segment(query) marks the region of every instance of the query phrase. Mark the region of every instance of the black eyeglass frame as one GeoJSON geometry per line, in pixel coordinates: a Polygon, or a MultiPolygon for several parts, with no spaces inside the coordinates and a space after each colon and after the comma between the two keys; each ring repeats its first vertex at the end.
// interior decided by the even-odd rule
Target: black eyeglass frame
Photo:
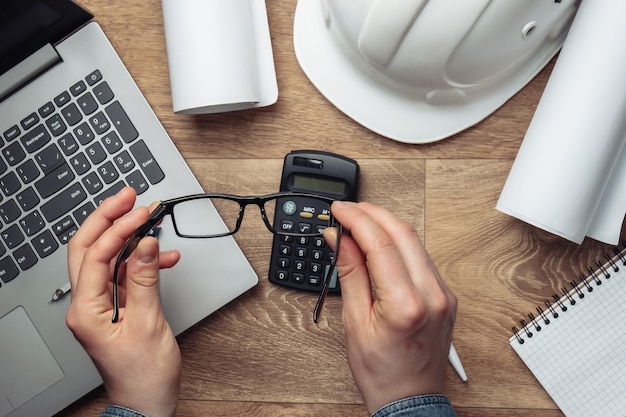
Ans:
{"type": "MultiPolygon", "coordinates": [[[[120,267],[130,256],[142,239],[150,234],[154,227],[167,215],[172,216],[172,222],[176,235],[183,238],[216,238],[234,235],[239,229],[242,223],[246,206],[253,204],[259,207],[264,224],[271,233],[278,235],[300,237],[310,237],[321,236],[323,231],[319,230],[304,233],[275,230],[267,216],[265,209],[265,202],[286,197],[297,197],[312,198],[325,201],[330,206],[335,199],[315,194],[292,192],[280,192],[259,196],[240,196],[228,194],[212,193],[194,194],[161,201],[151,214],[148,220],[129,238],[117,257],[114,269],[113,282],[113,312],[112,323],[117,323],[119,319],[119,299],[118,288],[120,267]],[[180,232],[176,224],[176,219],[172,211],[177,204],[198,199],[211,199],[218,198],[237,202],[240,207],[235,227],[230,231],[221,234],[201,235],[189,235],[180,232]]],[[[313,321],[317,323],[326,297],[328,293],[331,281],[336,269],[336,263],[339,251],[340,238],[344,227],[330,214],[329,227],[337,227],[337,235],[334,253],[330,266],[325,274],[322,287],[313,314],[313,321]]]]}

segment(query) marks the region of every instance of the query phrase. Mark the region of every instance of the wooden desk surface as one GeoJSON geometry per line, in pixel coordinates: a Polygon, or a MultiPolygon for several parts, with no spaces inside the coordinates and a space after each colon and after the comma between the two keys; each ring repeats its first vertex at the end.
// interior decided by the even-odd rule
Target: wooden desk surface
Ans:
{"type": "MultiPolygon", "coordinates": [[[[415,225],[442,276],[458,296],[459,306],[454,341],[470,380],[463,384],[449,366],[446,392],[460,416],[563,416],[508,344],[512,326],[603,254],[609,247],[590,240],[578,246],[500,213],[494,207],[552,68],[552,63],[510,101],[480,124],[448,139],[430,145],[407,145],[383,138],[358,125],[327,102],[305,77],[295,58],[292,41],[292,27],[296,0],[273,0],[267,2],[280,99],[272,107],[218,115],[176,116],[172,111],[160,0],[81,0],[96,17],[151,105],[206,190],[247,194],[277,191],[283,156],[291,150],[311,148],[337,152],[357,159],[362,169],[360,198],[384,206],[415,225]]],[[[261,224],[250,220],[236,238],[261,279],[258,286],[179,337],[183,358],[183,382],[178,416],[251,416],[364,416],[368,415],[351,377],[344,353],[340,298],[328,299],[320,326],[312,325],[311,313],[316,297],[274,286],[267,281],[270,237],[261,224]]],[[[63,417],[97,415],[108,402],[101,387],[58,415],[63,417]]]]}

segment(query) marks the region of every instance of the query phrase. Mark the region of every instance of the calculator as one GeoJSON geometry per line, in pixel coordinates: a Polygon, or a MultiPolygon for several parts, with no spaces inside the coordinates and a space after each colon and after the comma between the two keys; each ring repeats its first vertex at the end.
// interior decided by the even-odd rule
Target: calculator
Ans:
{"type": "MultiPolygon", "coordinates": [[[[281,178],[280,191],[293,191],[321,195],[339,200],[356,201],[357,197],[359,177],[359,164],[354,160],[334,153],[312,150],[295,150],[285,156],[281,178]]],[[[330,266],[334,255],[322,236],[308,237],[301,237],[274,235],[269,272],[269,281],[275,284],[304,291],[320,292],[325,275],[330,266]]],[[[301,217],[303,222],[310,223],[313,228],[323,228],[327,223],[307,215],[310,210],[316,213],[330,213],[330,206],[319,200],[302,197],[293,197],[288,203],[276,208],[274,215],[274,224],[279,224],[288,218],[301,217]]],[[[339,283],[335,272],[331,279],[329,293],[340,293],[339,283]]]]}

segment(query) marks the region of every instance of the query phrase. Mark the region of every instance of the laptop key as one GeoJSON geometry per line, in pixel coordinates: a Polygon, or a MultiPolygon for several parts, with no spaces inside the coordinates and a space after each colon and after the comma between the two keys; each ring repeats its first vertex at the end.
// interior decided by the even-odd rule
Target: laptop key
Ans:
{"type": "Polygon", "coordinates": [[[26,134],[20,139],[23,145],[27,152],[31,153],[35,152],[40,149],[44,146],[51,140],[51,136],[42,124],[41,124],[26,134]]]}
{"type": "Polygon", "coordinates": [[[59,245],[53,235],[49,230],[45,230],[45,231],[33,239],[32,244],[40,258],[44,258],[48,256],[58,249],[59,245]]]}
{"type": "Polygon", "coordinates": [[[52,116],[46,120],[46,125],[52,134],[53,136],[57,137],[64,133],[68,129],[66,124],[58,113],[52,116]]]}
{"type": "Polygon", "coordinates": [[[94,70],[93,72],[88,75],[85,79],[86,82],[91,86],[92,86],[98,82],[102,79],[102,75],[100,71],[98,70],[94,70]]]}
{"type": "Polygon", "coordinates": [[[114,160],[120,172],[124,174],[127,173],[135,167],[135,163],[128,151],[124,150],[119,154],[115,156],[114,160]]]}
{"type": "Polygon", "coordinates": [[[86,122],[81,124],[76,128],[74,129],[74,133],[79,142],[83,145],[86,145],[92,141],[95,137],[94,133],[86,122]]]}
{"type": "Polygon", "coordinates": [[[58,167],[61,164],[65,162],[65,161],[58,148],[55,144],[52,144],[34,156],[36,161],[42,170],[44,174],[48,174],[58,167]]]}
{"type": "Polygon", "coordinates": [[[143,140],[141,140],[130,147],[131,152],[137,161],[143,172],[151,184],[158,184],[165,176],[163,172],[154,158],[143,140]]]}
{"type": "Polygon", "coordinates": [[[43,118],[45,118],[52,114],[54,112],[55,108],[52,102],[47,102],[47,103],[40,107],[38,110],[39,115],[43,118]]]}
{"type": "Polygon", "coordinates": [[[121,141],[118,135],[115,131],[111,131],[101,139],[106,149],[109,154],[113,154],[120,150],[123,146],[121,141]]]}
{"type": "Polygon", "coordinates": [[[42,214],[47,221],[51,222],[66,214],[87,198],[87,195],[79,183],[74,183],[68,188],[41,206],[41,210],[42,214]]]}
{"type": "Polygon", "coordinates": [[[106,81],[99,84],[93,88],[93,91],[100,104],[105,104],[111,101],[114,97],[113,93],[106,81]]]}
{"type": "Polygon", "coordinates": [[[119,178],[119,174],[111,161],[107,161],[107,162],[98,167],[97,169],[100,176],[106,184],[110,184],[119,178]]]}
{"type": "Polygon", "coordinates": [[[119,102],[120,101],[115,101],[105,109],[114,127],[115,127],[119,134],[126,143],[130,143],[136,139],[139,135],[136,129],[124,110],[119,102]]]}
{"type": "Polygon", "coordinates": [[[24,184],[27,184],[35,180],[39,176],[40,172],[36,165],[32,159],[28,159],[27,161],[18,167],[17,167],[16,171],[19,176],[24,184]]]}
{"type": "Polygon", "coordinates": [[[81,80],[75,84],[70,87],[70,91],[74,97],[75,97],[84,92],[87,88],[85,83],[81,80]]]}
{"type": "Polygon", "coordinates": [[[70,163],[74,170],[78,175],[82,175],[89,171],[91,165],[88,160],[84,153],[81,152],[76,155],[70,159],[70,163]]]}
{"type": "Polygon", "coordinates": [[[73,126],[77,124],[83,118],[82,114],[78,108],[75,103],[71,103],[62,109],[61,113],[63,117],[68,124],[68,125],[73,126]]]}
{"type": "Polygon", "coordinates": [[[4,223],[8,224],[13,222],[21,215],[21,211],[19,207],[16,202],[12,198],[0,206],[0,216],[4,222],[4,223]]]}
{"type": "Polygon", "coordinates": [[[8,256],[0,260],[0,278],[4,283],[8,283],[14,279],[18,276],[20,272],[19,270],[10,256],[8,256]]]}
{"type": "Polygon", "coordinates": [[[81,110],[85,115],[89,115],[96,111],[98,107],[96,101],[91,92],[88,92],[78,98],[77,101],[78,105],[81,110]]]}
{"type": "Polygon", "coordinates": [[[92,202],[87,202],[87,203],[83,205],[76,210],[72,212],[73,215],[79,225],[83,225],[82,224],[93,211],[95,211],[95,207],[92,202]]]}
{"type": "Polygon", "coordinates": [[[13,249],[24,241],[24,236],[16,223],[7,228],[2,231],[1,236],[5,243],[8,249],[13,249]]]}
{"type": "Polygon", "coordinates": [[[6,141],[10,141],[15,139],[16,138],[20,135],[20,131],[19,126],[15,125],[3,132],[3,136],[6,141]]]}
{"type": "Polygon", "coordinates": [[[32,236],[40,231],[45,227],[45,223],[38,211],[35,210],[20,220],[19,223],[26,236],[32,236]]]}
{"type": "Polygon", "coordinates": [[[56,97],[54,99],[54,103],[60,108],[64,106],[68,103],[70,102],[71,98],[68,92],[64,91],[56,97]]]}
{"type": "Polygon", "coordinates": [[[102,111],[100,111],[89,118],[91,126],[97,134],[102,134],[109,130],[111,125],[102,111]]]}
{"type": "Polygon", "coordinates": [[[66,156],[69,156],[75,153],[79,149],[78,145],[76,141],[71,133],[67,133],[67,134],[60,138],[57,142],[66,156]]]}
{"type": "Polygon", "coordinates": [[[36,255],[29,245],[26,244],[15,250],[13,254],[21,270],[25,271],[26,270],[32,267],[37,263],[38,259],[36,255]]]}
{"type": "Polygon", "coordinates": [[[99,178],[95,172],[91,172],[82,179],[82,182],[88,193],[93,195],[102,190],[104,186],[103,182],[99,178]]]}
{"type": "Polygon", "coordinates": [[[23,129],[27,130],[31,128],[36,124],[38,123],[39,119],[38,115],[34,112],[29,115],[23,119],[22,119],[20,123],[23,129]]]}
{"type": "Polygon", "coordinates": [[[0,179],[0,188],[6,196],[10,196],[17,192],[21,189],[21,185],[18,178],[14,172],[10,172],[0,179]]]}
{"type": "Polygon", "coordinates": [[[36,193],[32,187],[28,187],[22,191],[18,195],[17,193],[16,199],[18,203],[21,207],[24,212],[30,211],[33,208],[38,204],[40,200],[36,193]]]}
{"type": "Polygon", "coordinates": [[[12,143],[6,147],[2,150],[2,154],[7,163],[11,166],[14,166],[20,162],[24,159],[26,155],[22,147],[18,141],[12,143]]]}
{"type": "Polygon", "coordinates": [[[66,216],[61,220],[54,225],[53,225],[52,229],[61,244],[67,244],[72,236],[77,232],[78,228],[75,223],[70,216],[66,216]]]}
{"type": "Polygon", "coordinates": [[[131,187],[135,189],[137,195],[139,195],[146,191],[149,187],[149,185],[139,170],[136,170],[127,176],[126,180],[131,187]]]}
{"type": "Polygon", "coordinates": [[[76,177],[67,163],[64,163],[47,175],[35,183],[35,187],[39,193],[44,199],[51,196],[65,187],[76,177]]]}

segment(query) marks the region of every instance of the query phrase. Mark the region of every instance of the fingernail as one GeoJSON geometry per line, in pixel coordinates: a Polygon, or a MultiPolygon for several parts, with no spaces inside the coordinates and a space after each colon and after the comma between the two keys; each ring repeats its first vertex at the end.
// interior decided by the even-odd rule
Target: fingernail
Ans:
{"type": "Polygon", "coordinates": [[[156,258],[156,251],[154,251],[152,246],[145,244],[143,239],[138,245],[135,251],[138,261],[145,264],[149,264],[154,262],[156,258]]]}

